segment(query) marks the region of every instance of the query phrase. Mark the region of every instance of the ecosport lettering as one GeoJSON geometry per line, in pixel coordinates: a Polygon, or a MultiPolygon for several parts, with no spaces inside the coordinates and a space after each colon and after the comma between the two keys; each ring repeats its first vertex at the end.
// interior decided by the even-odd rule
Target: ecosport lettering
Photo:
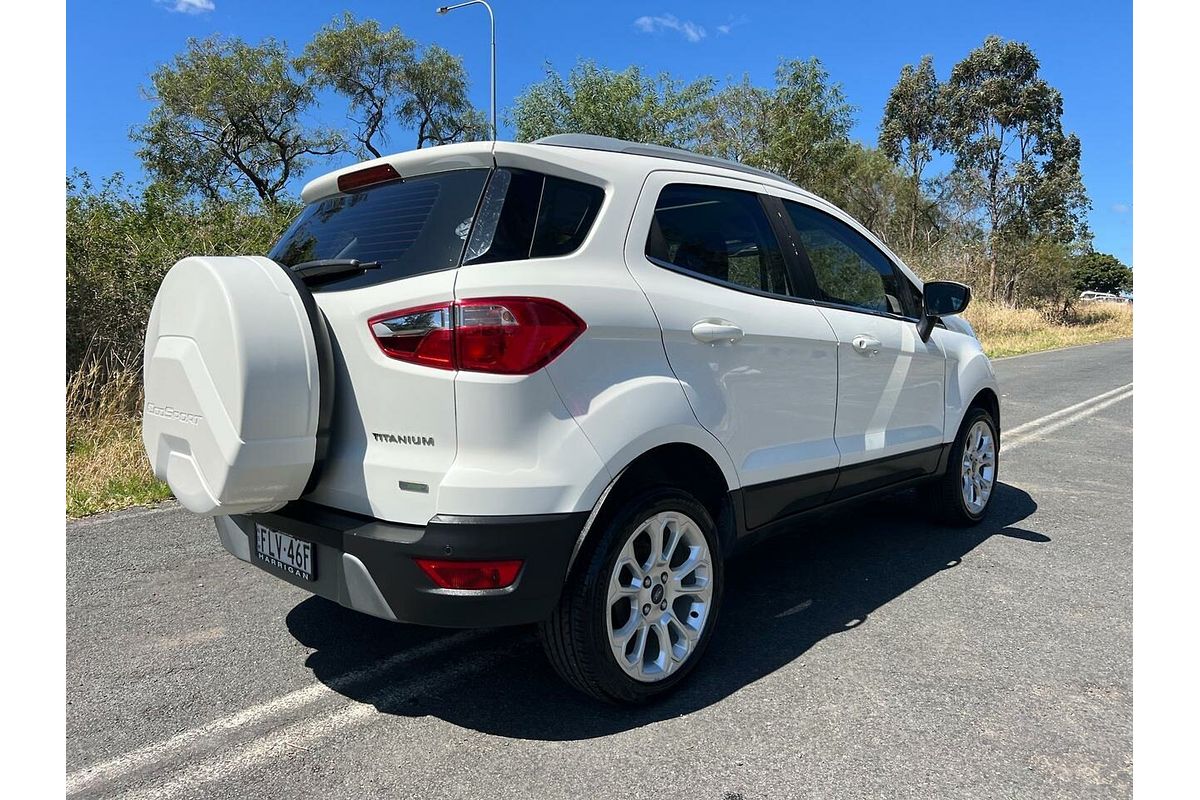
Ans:
{"type": "Polygon", "coordinates": [[[172,420],[176,420],[194,426],[199,424],[203,416],[176,409],[170,406],[158,405],[148,401],[145,405],[145,410],[148,414],[162,418],[172,420]]]}
{"type": "Polygon", "coordinates": [[[424,446],[435,446],[434,438],[428,436],[412,435],[399,435],[388,433],[373,433],[372,434],[376,441],[400,444],[404,444],[424,446]]]}

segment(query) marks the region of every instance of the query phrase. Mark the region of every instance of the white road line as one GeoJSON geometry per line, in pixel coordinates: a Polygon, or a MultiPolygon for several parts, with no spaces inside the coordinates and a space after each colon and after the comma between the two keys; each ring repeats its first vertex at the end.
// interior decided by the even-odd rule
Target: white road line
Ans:
{"type": "Polygon", "coordinates": [[[200,726],[179,733],[167,739],[76,771],[67,776],[66,792],[69,797],[101,782],[108,782],[163,760],[194,743],[284,714],[356,684],[370,681],[398,666],[458,646],[487,632],[472,630],[462,632],[394,655],[372,665],[344,674],[326,683],[319,682],[268,701],[247,708],[200,726]]]}
{"type": "Polygon", "coordinates": [[[170,800],[199,786],[219,780],[225,780],[254,768],[269,766],[276,758],[288,755],[379,714],[376,705],[416,692],[427,692],[434,686],[484,668],[495,659],[495,653],[481,653],[463,660],[453,666],[430,674],[425,681],[407,682],[382,691],[367,702],[354,701],[331,711],[275,729],[229,752],[217,753],[202,761],[183,767],[164,782],[121,795],[124,800],[170,800]]]}
{"type": "Polygon", "coordinates": [[[1110,392],[1071,408],[1079,409],[1074,413],[1064,416],[1062,411],[1041,419],[1039,426],[1032,426],[1029,422],[1006,435],[1002,433],[1001,446],[1001,454],[1008,453],[1031,442],[1039,440],[1063,428],[1081,421],[1115,404],[1131,398],[1133,394],[1132,384],[1122,388],[1115,394],[1110,392]]]}
{"type": "Polygon", "coordinates": [[[1129,383],[1088,399],[1009,429],[1001,430],[1002,440],[1006,438],[1018,438],[1028,431],[1038,428],[1062,417],[1068,416],[1093,404],[1132,389],[1134,384],[1129,383]]]}

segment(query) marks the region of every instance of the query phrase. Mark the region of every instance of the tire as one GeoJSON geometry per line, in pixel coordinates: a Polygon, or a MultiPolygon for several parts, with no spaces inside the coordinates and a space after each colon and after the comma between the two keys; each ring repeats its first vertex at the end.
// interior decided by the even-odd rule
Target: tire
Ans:
{"type": "Polygon", "coordinates": [[[717,529],[708,511],[690,493],[674,488],[654,488],[635,496],[614,514],[583,551],[555,611],[538,627],[544,649],[556,672],[569,684],[599,700],[619,704],[641,704],[666,694],[684,680],[700,660],[714,630],[723,590],[724,570],[717,529]],[[674,552],[665,560],[651,552],[654,529],[662,531],[661,538],[674,552]],[[624,653],[624,667],[618,659],[618,648],[624,653]],[[665,635],[668,647],[661,646],[665,635]]]}
{"type": "Polygon", "coordinates": [[[944,524],[963,527],[977,524],[985,517],[998,479],[999,441],[996,424],[990,413],[984,409],[976,407],[969,410],[963,421],[949,454],[946,473],[926,487],[924,497],[935,520],[944,524]],[[974,478],[972,487],[968,487],[968,471],[974,478]],[[976,437],[977,431],[988,438],[980,441],[976,437]],[[982,456],[977,449],[977,442],[982,442],[982,456]]]}

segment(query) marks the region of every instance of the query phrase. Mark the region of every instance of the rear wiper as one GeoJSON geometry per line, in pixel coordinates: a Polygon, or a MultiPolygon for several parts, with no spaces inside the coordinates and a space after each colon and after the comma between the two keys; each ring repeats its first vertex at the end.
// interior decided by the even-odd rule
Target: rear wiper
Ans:
{"type": "Polygon", "coordinates": [[[294,265],[290,269],[306,281],[316,280],[381,268],[381,261],[359,261],[358,259],[332,258],[307,261],[294,265]]]}

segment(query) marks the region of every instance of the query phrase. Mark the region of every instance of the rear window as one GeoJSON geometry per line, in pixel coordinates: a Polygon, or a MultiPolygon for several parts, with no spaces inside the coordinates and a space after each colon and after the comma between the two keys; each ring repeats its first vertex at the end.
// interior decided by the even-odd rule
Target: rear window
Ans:
{"type": "Polygon", "coordinates": [[[530,259],[565,255],[577,250],[589,232],[604,198],[604,191],[601,187],[529,171],[505,168],[494,171],[480,208],[479,217],[464,257],[464,263],[481,263],[530,259]]]}
{"type": "Polygon", "coordinates": [[[381,268],[315,286],[313,290],[358,288],[458,266],[490,170],[466,169],[397,181],[327,198],[306,207],[268,256],[286,267],[318,259],[346,258],[380,262],[381,268]]]}

